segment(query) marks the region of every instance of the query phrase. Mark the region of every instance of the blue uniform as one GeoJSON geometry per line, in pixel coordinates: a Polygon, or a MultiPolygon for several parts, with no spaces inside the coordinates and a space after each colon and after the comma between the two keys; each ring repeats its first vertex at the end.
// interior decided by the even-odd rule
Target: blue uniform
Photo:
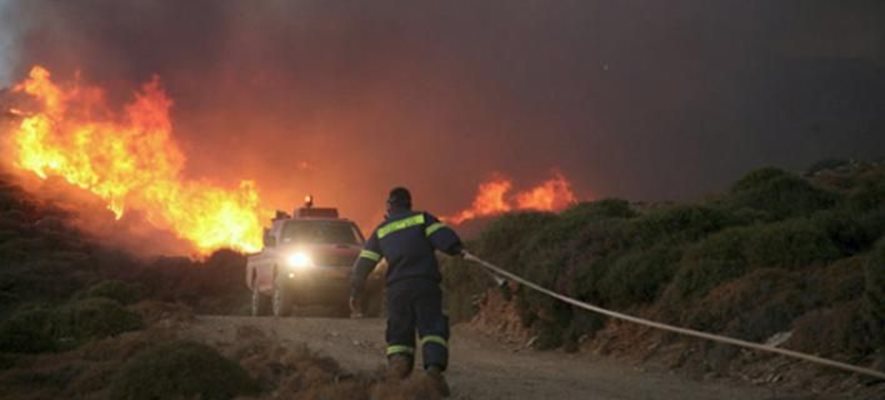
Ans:
{"type": "Polygon", "coordinates": [[[452,255],[458,254],[463,247],[456,233],[429,213],[403,210],[391,210],[386,220],[372,234],[354,265],[352,277],[352,294],[356,297],[360,295],[366,278],[383,257],[388,261],[386,297],[388,316],[387,337],[387,356],[402,354],[413,356],[415,351],[415,333],[416,327],[420,338],[425,366],[436,365],[443,369],[447,366],[449,329],[448,318],[442,313],[442,294],[439,286],[441,276],[434,250],[439,250],[452,255]]]}

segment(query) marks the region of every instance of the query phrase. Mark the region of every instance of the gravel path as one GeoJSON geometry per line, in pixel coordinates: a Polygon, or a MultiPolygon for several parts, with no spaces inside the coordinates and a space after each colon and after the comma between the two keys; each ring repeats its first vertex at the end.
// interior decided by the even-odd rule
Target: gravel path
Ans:
{"type": "MultiPolygon", "coordinates": [[[[658,372],[645,372],[615,361],[586,355],[568,355],[558,352],[516,351],[462,326],[455,326],[451,346],[452,365],[448,373],[454,399],[571,399],[624,400],[673,399],[701,400],[758,399],[811,399],[816,397],[797,397],[775,396],[767,389],[722,381],[698,382],[678,375],[658,372]]],[[[348,370],[370,372],[384,366],[384,321],[377,319],[285,318],[281,319],[241,317],[203,316],[187,327],[186,334],[217,343],[229,343],[234,340],[236,328],[251,324],[282,343],[307,343],[310,348],[332,357],[348,370]]]]}

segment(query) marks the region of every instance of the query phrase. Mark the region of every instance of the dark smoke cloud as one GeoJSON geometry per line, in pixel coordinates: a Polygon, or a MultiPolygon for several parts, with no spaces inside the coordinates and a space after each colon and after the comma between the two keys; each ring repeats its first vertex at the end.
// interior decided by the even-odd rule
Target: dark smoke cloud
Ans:
{"type": "Polygon", "coordinates": [[[288,207],[309,190],[323,202],[336,203],[363,223],[379,216],[386,188],[400,183],[412,186],[421,205],[447,214],[469,203],[476,184],[497,170],[527,184],[546,178],[555,167],[574,181],[579,194],[653,200],[689,198],[720,188],[747,170],[767,163],[795,169],[828,156],[871,158],[881,156],[885,146],[885,10],[881,1],[558,1],[412,2],[382,1],[58,1],[19,1],[3,9],[4,33],[15,37],[12,74],[21,78],[32,63],[44,64],[62,78],[80,71],[85,79],[109,86],[112,97],[121,103],[139,83],[158,73],[175,102],[176,134],[189,156],[189,174],[234,185],[238,178],[254,178],[275,205],[288,207]]]}

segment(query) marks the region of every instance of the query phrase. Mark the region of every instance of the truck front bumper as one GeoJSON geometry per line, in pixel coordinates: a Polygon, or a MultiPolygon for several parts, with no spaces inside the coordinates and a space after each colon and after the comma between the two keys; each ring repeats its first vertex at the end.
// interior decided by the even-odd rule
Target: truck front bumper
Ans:
{"type": "MultiPolygon", "coordinates": [[[[277,277],[279,286],[284,290],[289,290],[294,303],[303,305],[316,304],[331,304],[346,303],[350,293],[350,277],[351,267],[316,267],[308,269],[293,271],[284,271],[277,277]]],[[[367,292],[372,293],[378,290],[382,284],[381,279],[373,274],[367,281],[367,292]]]]}

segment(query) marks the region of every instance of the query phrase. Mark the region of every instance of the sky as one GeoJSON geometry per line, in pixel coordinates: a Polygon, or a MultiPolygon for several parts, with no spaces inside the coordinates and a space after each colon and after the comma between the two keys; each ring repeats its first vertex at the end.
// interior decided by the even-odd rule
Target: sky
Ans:
{"type": "Polygon", "coordinates": [[[47,66],[58,79],[81,78],[107,87],[112,100],[122,105],[141,84],[158,75],[173,101],[174,134],[188,156],[187,174],[233,186],[241,179],[255,179],[263,195],[279,208],[289,207],[309,192],[362,221],[379,217],[387,190],[394,185],[410,186],[419,206],[447,215],[469,205],[478,184],[497,173],[512,177],[517,186],[531,187],[558,171],[571,180],[580,198],[620,197],[645,201],[694,199],[723,189],[750,169],[772,165],[797,171],[820,159],[832,157],[878,158],[885,155],[885,1],[639,1],[319,1],[232,1],[0,0],[0,83],[20,80],[33,63],[47,66]]]}

